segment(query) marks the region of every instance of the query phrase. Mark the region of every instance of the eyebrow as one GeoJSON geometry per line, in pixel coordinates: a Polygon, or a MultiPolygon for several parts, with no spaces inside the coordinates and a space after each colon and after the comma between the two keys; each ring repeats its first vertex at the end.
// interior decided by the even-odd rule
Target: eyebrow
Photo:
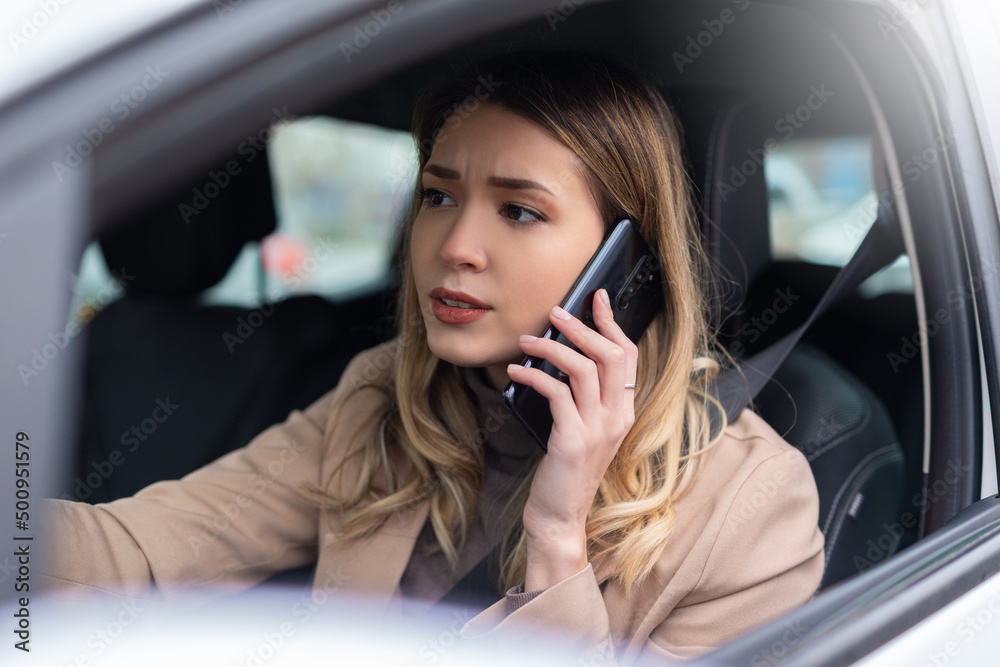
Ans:
{"type": "MultiPolygon", "coordinates": [[[[487,178],[487,184],[491,186],[515,190],[526,190],[530,189],[544,192],[550,195],[555,196],[552,191],[540,183],[529,179],[497,176],[491,176],[487,178]]],[[[425,173],[447,180],[456,180],[460,179],[460,173],[456,170],[438,165],[434,164],[428,164],[423,168],[425,173]]]]}

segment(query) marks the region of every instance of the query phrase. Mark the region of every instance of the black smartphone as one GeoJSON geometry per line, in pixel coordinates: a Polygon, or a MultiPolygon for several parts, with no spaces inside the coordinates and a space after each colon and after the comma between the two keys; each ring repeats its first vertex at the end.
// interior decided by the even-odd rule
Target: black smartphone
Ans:
{"type": "MultiPolygon", "coordinates": [[[[633,342],[637,342],[654,318],[664,307],[664,301],[661,271],[656,255],[630,219],[622,219],[615,224],[580,275],[561,305],[566,310],[596,331],[592,309],[594,294],[601,288],[607,289],[616,322],[633,342]]],[[[503,392],[505,402],[545,451],[553,422],[547,399],[530,387],[511,381],[503,392]]],[[[569,383],[568,376],[547,360],[536,357],[526,357],[521,366],[539,369],[564,382],[569,383]]],[[[542,334],[543,338],[552,338],[576,350],[575,346],[551,324],[542,334]]]]}

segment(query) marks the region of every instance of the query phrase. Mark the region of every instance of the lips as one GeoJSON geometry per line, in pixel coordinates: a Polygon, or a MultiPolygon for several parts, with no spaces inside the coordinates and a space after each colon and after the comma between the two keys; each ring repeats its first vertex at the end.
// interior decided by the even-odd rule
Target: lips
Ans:
{"type": "Polygon", "coordinates": [[[465,324],[480,319],[492,309],[481,301],[465,293],[446,289],[442,287],[437,287],[430,293],[432,310],[436,318],[444,324],[465,324]]]}
{"type": "Polygon", "coordinates": [[[468,294],[447,289],[442,287],[438,287],[433,290],[430,295],[432,299],[446,300],[454,302],[458,302],[470,306],[475,309],[491,309],[488,305],[468,294]]]}

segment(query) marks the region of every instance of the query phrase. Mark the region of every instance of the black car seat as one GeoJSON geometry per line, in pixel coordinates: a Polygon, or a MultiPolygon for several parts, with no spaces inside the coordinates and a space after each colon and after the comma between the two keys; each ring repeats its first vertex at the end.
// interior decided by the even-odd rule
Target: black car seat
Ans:
{"type": "Polygon", "coordinates": [[[338,306],[316,296],[295,297],[254,308],[203,304],[200,295],[223,278],[244,245],[274,231],[276,223],[267,158],[260,157],[247,163],[211,200],[195,201],[202,208],[186,222],[178,206],[193,203],[193,187],[208,192],[204,178],[120,221],[99,242],[109,269],[124,278],[124,296],[97,313],[87,328],[84,401],[78,465],[63,497],[101,503],[132,494],[154,481],[178,478],[245,444],[271,424],[284,420],[291,410],[303,408],[334,386],[348,360],[359,351],[389,338],[391,327],[384,318],[388,304],[378,295],[338,306]]]}
{"type": "MultiPolygon", "coordinates": [[[[826,566],[821,587],[831,585],[890,556],[896,549],[904,528],[899,525],[904,476],[903,455],[890,418],[881,400],[867,386],[820,350],[800,342],[756,399],[756,410],[782,435],[808,457],[820,494],[820,527],[825,535],[826,566]]],[[[785,317],[789,328],[806,320],[810,306],[796,303],[795,285],[768,293],[764,298],[746,298],[771,264],[767,190],[764,175],[764,157],[776,145],[765,142],[764,128],[758,108],[740,93],[697,89],[675,89],[665,91],[683,126],[690,170],[700,210],[704,243],[718,286],[712,303],[720,341],[737,358],[743,356],[766,327],[785,317]]]]}

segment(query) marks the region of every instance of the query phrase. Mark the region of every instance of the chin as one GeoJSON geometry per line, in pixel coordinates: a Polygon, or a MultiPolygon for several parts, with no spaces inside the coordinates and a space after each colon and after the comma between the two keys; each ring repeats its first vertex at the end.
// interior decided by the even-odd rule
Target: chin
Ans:
{"type": "MultiPolygon", "coordinates": [[[[463,335],[444,336],[428,333],[427,343],[432,353],[442,360],[461,367],[482,367],[511,362],[511,355],[509,351],[497,349],[499,346],[473,340],[475,336],[463,335]]],[[[524,356],[519,349],[514,351],[515,361],[520,361],[524,356]]]]}

